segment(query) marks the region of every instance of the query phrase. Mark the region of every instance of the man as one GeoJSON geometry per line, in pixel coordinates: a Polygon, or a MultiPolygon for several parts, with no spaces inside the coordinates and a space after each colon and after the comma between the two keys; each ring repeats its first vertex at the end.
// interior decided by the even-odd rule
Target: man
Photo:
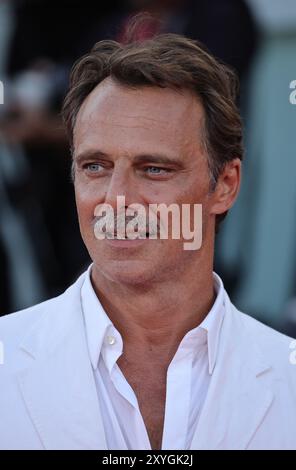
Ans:
{"type": "MultiPolygon", "coordinates": [[[[0,367],[0,447],[7,449],[295,449],[296,387],[296,369],[291,360],[291,340],[238,311],[231,302],[218,275],[213,272],[214,240],[218,225],[237,198],[241,178],[242,136],[241,122],[235,103],[235,82],[232,72],[218,62],[198,44],[180,36],[168,34],[144,41],[123,45],[110,41],[100,42],[75,65],[63,112],[73,152],[73,175],[81,235],[94,263],[62,296],[0,319],[0,336],[3,346],[3,363],[0,367]],[[121,238],[122,216],[134,203],[148,209],[152,205],[191,207],[186,218],[194,216],[196,203],[202,208],[202,221],[195,229],[200,232],[202,242],[198,249],[184,249],[185,235],[151,238],[149,223],[136,237],[130,237],[130,227],[121,238]],[[103,215],[99,207],[114,209],[114,237],[98,237],[103,215]],[[124,198],[124,205],[118,206],[118,197],[124,198]]],[[[157,228],[160,235],[163,221],[159,216],[157,228]]],[[[105,236],[112,225],[106,223],[105,236]]],[[[168,226],[173,229],[173,215],[168,226]]]]}

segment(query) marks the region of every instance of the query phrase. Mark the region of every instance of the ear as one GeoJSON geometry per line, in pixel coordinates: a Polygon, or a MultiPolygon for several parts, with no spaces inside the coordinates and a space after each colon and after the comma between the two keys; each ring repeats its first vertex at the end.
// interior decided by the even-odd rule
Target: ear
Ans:
{"type": "Polygon", "coordinates": [[[210,213],[213,214],[221,214],[225,212],[231,208],[235,201],[238,195],[240,187],[241,179],[241,160],[238,158],[236,158],[231,161],[226,163],[226,164],[218,179],[213,195],[212,200],[213,202],[210,213]]]}

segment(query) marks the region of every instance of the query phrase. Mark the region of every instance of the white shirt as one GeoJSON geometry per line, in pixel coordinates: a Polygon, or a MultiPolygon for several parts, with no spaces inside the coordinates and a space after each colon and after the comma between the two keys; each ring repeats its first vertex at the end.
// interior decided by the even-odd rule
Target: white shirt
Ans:
{"type": "MultiPolygon", "coordinates": [[[[81,296],[89,353],[95,377],[108,449],[117,450],[151,450],[151,445],[135,393],[124,376],[116,362],[123,352],[123,343],[121,335],[112,323],[95,293],[90,280],[91,265],[81,290],[81,296]]],[[[215,364],[220,332],[224,314],[224,287],[221,279],[217,274],[213,273],[216,298],[211,310],[201,324],[188,332],[183,338],[169,366],[167,373],[167,382],[164,425],[161,449],[180,450],[189,450],[194,433],[207,392],[215,364]]]]}

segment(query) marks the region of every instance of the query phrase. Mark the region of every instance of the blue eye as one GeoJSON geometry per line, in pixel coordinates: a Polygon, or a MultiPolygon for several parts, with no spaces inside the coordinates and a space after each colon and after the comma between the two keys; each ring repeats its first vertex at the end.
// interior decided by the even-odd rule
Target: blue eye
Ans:
{"type": "Polygon", "coordinates": [[[98,163],[90,163],[85,166],[87,170],[89,170],[91,172],[96,172],[100,171],[100,169],[101,165],[98,163]]]}
{"type": "Polygon", "coordinates": [[[163,168],[153,166],[149,166],[151,167],[146,168],[147,172],[149,172],[150,174],[159,175],[157,174],[162,174],[162,172],[165,172],[169,171],[163,168]]]}

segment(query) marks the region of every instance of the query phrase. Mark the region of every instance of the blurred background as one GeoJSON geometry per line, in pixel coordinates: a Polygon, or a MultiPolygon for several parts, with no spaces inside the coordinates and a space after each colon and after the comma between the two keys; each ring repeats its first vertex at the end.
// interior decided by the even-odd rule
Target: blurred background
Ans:
{"type": "Polygon", "coordinates": [[[158,31],[180,33],[203,42],[215,56],[232,66],[237,72],[241,81],[239,104],[244,121],[246,154],[243,166],[243,182],[239,198],[223,223],[217,238],[215,270],[222,278],[226,288],[237,307],[269,325],[296,338],[296,106],[290,103],[290,83],[296,79],[296,0],[99,0],[0,0],[0,79],[4,85],[4,102],[0,109],[0,315],[24,308],[61,293],[91,262],[80,237],[76,213],[73,188],[70,177],[70,154],[60,115],[61,104],[68,86],[69,72],[74,61],[101,39],[122,39],[130,16],[142,10],[148,11],[161,21],[161,31],[157,20],[140,33],[144,38],[158,31]]]}

